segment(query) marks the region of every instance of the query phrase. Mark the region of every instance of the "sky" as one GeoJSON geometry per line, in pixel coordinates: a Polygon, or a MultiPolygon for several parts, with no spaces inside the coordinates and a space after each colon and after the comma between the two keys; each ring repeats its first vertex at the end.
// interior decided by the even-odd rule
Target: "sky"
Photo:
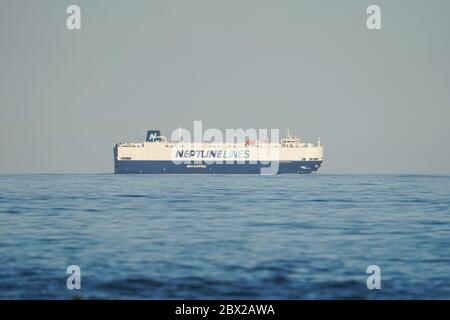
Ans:
{"type": "Polygon", "coordinates": [[[139,142],[145,140],[146,129],[159,129],[168,136],[177,127],[192,128],[194,120],[202,120],[204,129],[211,128],[277,128],[284,134],[287,128],[306,141],[315,142],[319,136],[325,148],[325,159],[320,173],[387,173],[450,174],[450,1],[310,0],[231,0],[97,1],[0,0],[0,173],[96,173],[113,172],[113,145],[118,142],[139,142]],[[381,30],[368,30],[366,9],[371,3],[381,7],[381,30]],[[66,7],[76,3],[81,9],[81,30],[68,30],[66,7]]]}

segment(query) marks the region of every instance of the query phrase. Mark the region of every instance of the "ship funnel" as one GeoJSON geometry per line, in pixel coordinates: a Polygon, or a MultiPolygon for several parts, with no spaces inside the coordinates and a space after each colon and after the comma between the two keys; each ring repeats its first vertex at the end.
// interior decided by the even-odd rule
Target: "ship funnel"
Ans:
{"type": "Polygon", "coordinates": [[[161,135],[160,130],[148,130],[147,132],[147,136],[146,141],[148,142],[161,141],[161,135]]]}

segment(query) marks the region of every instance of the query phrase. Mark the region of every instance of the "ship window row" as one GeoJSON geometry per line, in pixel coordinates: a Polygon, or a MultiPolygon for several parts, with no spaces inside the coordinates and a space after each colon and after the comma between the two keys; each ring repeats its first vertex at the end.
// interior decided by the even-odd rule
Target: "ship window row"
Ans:
{"type": "MultiPolygon", "coordinates": [[[[203,146],[207,147],[218,148],[242,148],[242,146],[249,147],[255,147],[257,148],[270,146],[272,148],[306,148],[315,147],[315,145],[301,144],[294,145],[282,144],[283,145],[277,144],[255,144],[251,145],[245,144],[241,145],[239,144],[233,145],[229,144],[225,145],[214,145],[206,144],[203,146]]],[[[180,147],[192,147],[192,145],[188,144],[187,145],[179,144],[176,145],[172,144],[166,144],[165,147],[175,147],[173,146],[180,147]]]]}
{"type": "MultiPolygon", "coordinates": [[[[242,148],[242,145],[206,145],[203,147],[218,148],[242,148]]],[[[263,148],[267,147],[268,145],[246,145],[246,147],[250,147],[263,148]]],[[[269,145],[272,148],[279,148],[282,146],[274,144],[273,145],[269,145]]],[[[191,145],[178,145],[175,147],[194,147],[191,145]]],[[[174,145],[165,145],[166,148],[170,147],[174,147],[174,145]]],[[[194,146],[197,147],[199,146],[194,146]]]]}

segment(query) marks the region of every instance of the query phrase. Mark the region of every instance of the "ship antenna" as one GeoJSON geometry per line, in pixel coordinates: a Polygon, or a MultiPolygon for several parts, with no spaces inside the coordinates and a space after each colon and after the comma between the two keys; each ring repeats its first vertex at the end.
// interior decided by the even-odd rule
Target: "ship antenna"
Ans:
{"type": "Polygon", "coordinates": [[[287,137],[290,138],[290,130],[288,127],[287,132],[287,137]]]}

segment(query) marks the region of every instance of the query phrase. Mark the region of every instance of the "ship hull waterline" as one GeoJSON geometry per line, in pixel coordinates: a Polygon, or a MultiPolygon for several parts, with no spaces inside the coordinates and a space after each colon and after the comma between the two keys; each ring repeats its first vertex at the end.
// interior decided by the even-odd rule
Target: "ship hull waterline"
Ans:
{"type": "Polygon", "coordinates": [[[119,174],[307,174],[315,172],[320,168],[322,161],[283,161],[276,163],[263,163],[259,162],[255,163],[208,163],[204,162],[176,163],[172,161],[144,160],[115,160],[114,173],[119,174]]]}

